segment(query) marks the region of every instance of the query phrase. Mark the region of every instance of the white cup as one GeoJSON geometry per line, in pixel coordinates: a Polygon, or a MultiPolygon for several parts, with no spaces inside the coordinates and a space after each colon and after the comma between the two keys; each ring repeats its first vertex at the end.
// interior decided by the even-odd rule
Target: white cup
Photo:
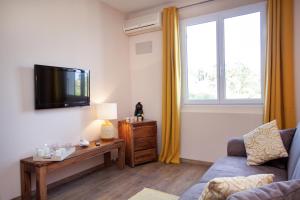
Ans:
{"type": "Polygon", "coordinates": [[[42,148],[37,148],[36,150],[36,154],[38,157],[42,157],[46,154],[44,154],[44,149],[42,148]]]}
{"type": "Polygon", "coordinates": [[[50,153],[50,149],[47,144],[45,144],[43,149],[44,151],[44,156],[48,156],[50,153]]]}

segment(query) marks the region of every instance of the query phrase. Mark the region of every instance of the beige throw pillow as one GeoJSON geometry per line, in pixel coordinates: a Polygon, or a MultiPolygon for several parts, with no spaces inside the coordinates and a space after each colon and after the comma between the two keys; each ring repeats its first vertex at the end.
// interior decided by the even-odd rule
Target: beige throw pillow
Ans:
{"type": "Polygon", "coordinates": [[[259,175],[254,175],[246,177],[241,176],[237,177],[232,177],[216,178],[207,183],[207,184],[200,197],[199,196],[199,200],[226,200],[228,196],[229,196],[234,193],[263,186],[267,184],[269,184],[273,182],[274,175],[272,174],[257,174],[259,175]]]}
{"type": "Polygon", "coordinates": [[[288,157],[288,154],[285,148],[281,138],[279,130],[278,130],[276,121],[275,120],[268,123],[262,125],[255,129],[249,133],[243,136],[246,150],[247,154],[247,165],[259,165],[264,163],[268,161],[284,157],[288,157]]]}

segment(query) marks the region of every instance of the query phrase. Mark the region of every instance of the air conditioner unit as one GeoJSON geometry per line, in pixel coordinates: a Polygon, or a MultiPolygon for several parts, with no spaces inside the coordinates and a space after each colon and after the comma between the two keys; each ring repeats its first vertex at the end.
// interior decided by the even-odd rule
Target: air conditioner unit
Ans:
{"type": "Polygon", "coordinates": [[[135,18],[127,20],[124,25],[123,28],[124,32],[128,35],[130,36],[132,35],[136,35],[148,32],[157,31],[157,30],[161,30],[162,22],[161,17],[161,13],[159,12],[160,13],[151,14],[135,18]]]}

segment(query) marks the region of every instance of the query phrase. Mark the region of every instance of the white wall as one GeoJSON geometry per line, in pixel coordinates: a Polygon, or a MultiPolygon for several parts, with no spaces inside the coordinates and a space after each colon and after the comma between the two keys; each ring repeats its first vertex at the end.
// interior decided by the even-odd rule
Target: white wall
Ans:
{"type": "Polygon", "coordinates": [[[142,102],[144,109],[144,114],[146,119],[150,119],[157,120],[158,130],[158,145],[160,148],[161,140],[161,112],[162,85],[161,87],[162,79],[162,70],[161,66],[162,58],[162,36],[160,31],[135,36],[129,38],[130,56],[131,86],[132,96],[131,100],[132,106],[132,110],[131,114],[133,115],[135,106],[138,101],[142,102]],[[137,55],[136,53],[135,44],[143,42],[152,42],[152,53],[141,54],[137,55]]]}
{"type": "MultiPolygon", "coordinates": [[[[0,121],[1,129],[0,150],[1,154],[0,165],[0,200],[6,200],[20,195],[19,159],[32,155],[36,147],[43,144],[66,143],[66,142],[77,143],[81,136],[91,139],[98,138],[100,127],[90,107],[42,110],[38,111],[34,110],[33,67],[35,63],[50,65],[85,68],[91,70],[91,102],[118,102],[118,116],[121,118],[129,115],[131,102],[130,95],[129,51],[128,38],[122,31],[123,20],[124,16],[118,12],[102,4],[97,0],[53,0],[49,1],[27,0],[1,0],[0,5],[0,89],[1,93],[0,100],[0,108],[1,112],[0,121]]],[[[50,175],[49,182],[53,181],[100,162],[100,159],[88,161],[77,167],[72,167],[50,175]]]]}
{"type": "Polygon", "coordinates": [[[248,110],[237,109],[228,107],[226,109],[224,108],[219,108],[214,111],[201,109],[194,111],[198,108],[192,108],[195,110],[185,109],[182,110],[182,118],[181,141],[181,157],[194,160],[213,162],[222,156],[225,156],[227,152],[227,141],[232,137],[242,136],[243,134],[247,133],[262,123],[262,116],[261,112],[252,112],[248,110]]]}
{"type": "MultiPolygon", "coordinates": [[[[262,123],[262,107],[248,108],[216,106],[214,107],[182,107],[181,151],[181,157],[184,158],[205,161],[214,161],[221,156],[226,155],[226,147],[228,138],[232,136],[239,136],[246,133],[262,123]]],[[[130,37],[130,65],[132,81],[132,104],[141,99],[144,103],[146,111],[145,114],[157,119],[161,125],[161,112],[159,112],[161,107],[161,86],[162,60],[161,51],[162,43],[161,31],[144,34],[130,37]],[[135,44],[139,42],[145,42],[152,41],[154,46],[152,54],[140,55],[135,55],[135,44]]],[[[180,19],[212,13],[221,10],[228,9],[251,3],[255,3],[262,0],[243,0],[239,1],[233,0],[217,0],[213,2],[180,10],[180,19]]],[[[156,8],[129,14],[126,18],[130,18],[161,10],[164,5],[156,8]]],[[[180,6],[184,4],[182,1],[176,1],[165,6],[175,5],[180,6]]],[[[159,131],[159,138],[162,136],[159,131]]]]}

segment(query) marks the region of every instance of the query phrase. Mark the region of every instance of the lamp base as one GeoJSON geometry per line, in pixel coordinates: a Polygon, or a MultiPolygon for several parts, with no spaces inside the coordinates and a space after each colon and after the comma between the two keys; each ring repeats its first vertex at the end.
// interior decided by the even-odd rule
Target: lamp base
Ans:
{"type": "Polygon", "coordinates": [[[114,126],[113,128],[112,124],[103,124],[101,128],[101,132],[100,136],[101,140],[113,140],[115,136],[114,131],[114,126]]]}

